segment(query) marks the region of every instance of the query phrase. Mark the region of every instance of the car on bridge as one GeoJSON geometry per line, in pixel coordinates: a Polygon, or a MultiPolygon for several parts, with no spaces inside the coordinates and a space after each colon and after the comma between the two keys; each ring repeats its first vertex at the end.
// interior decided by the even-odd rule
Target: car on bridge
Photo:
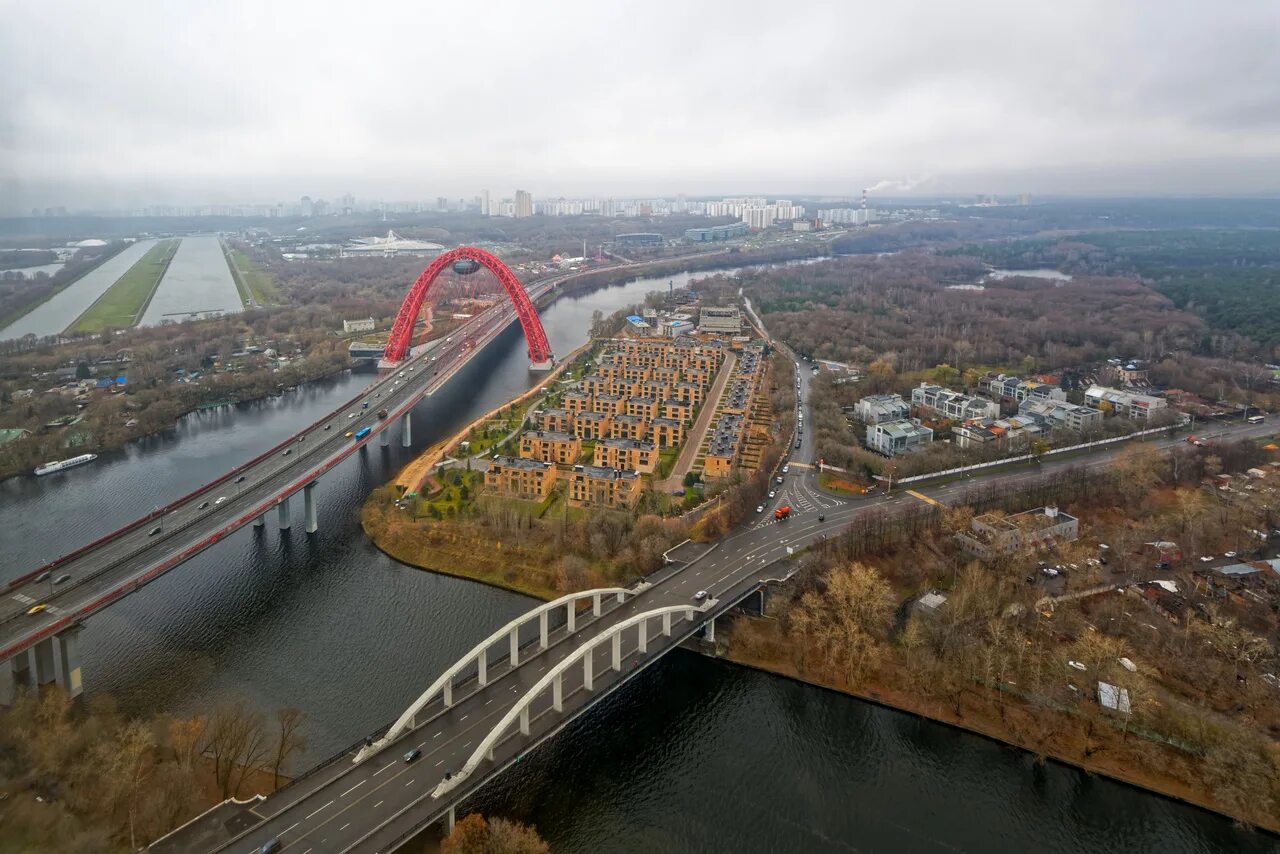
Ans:
{"type": "Polygon", "coordinates": [[[419,748],[414,748],[406,753],[404,756],[405,763],[410,763],[421,757],[423,751],[419,748]]]}
{"type": "Polygon", "coordinates": [[[32,616],[37,615],[43,612],[47,609],[48,605],[44,603],[40,603],[28,609],[26,613],[32,616]]]}

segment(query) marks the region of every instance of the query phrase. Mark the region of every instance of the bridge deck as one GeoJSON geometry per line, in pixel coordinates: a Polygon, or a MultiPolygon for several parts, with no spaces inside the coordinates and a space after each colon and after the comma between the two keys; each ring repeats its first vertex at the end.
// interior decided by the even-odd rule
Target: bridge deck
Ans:
{"type": "MultiPolygon", "coordinates": [[[[358,396],[304,430],[203,487],[113,533],[11,582],[0,598],[0,663],[136,590],[270,510],[361,449],[426,396],[431,395],[516,319],[504,303],[479,315],[431,353],[418,356],[374,382],[358,396]],[[43,571],[71,575],[71,580],[51,594],[49,581],[34,581],[43,571]],[[359,441],[345,435],[368,426],[370,433],[359,441]],[[26,612],[35,603],[46,603],[45,612],[29,616],[26,612]],[[376,416],[384,408],[388,414],[384,420],[376,416]]],[[[540,295],[555,284],[554,280],[531,288],[531,295],[540,295]]]]}

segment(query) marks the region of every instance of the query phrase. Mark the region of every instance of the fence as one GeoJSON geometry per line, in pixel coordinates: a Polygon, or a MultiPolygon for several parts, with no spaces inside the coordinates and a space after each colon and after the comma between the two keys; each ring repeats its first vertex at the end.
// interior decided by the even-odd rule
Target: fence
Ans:
{"type": "MultiPolygon", "coordinates": [[[[941,477],[1037,459],[1034,453],[1021,455],[901,478],[893,479],[893,483],[897,485],[911,483],[941,477]]],[[[1156,433],[1166,433],[1188,423],[1184,421],[1180,424],[1142,430],[1131,434],[1083,443],[1050,450],[1045,453],[1044,457],[1113,444],[1156,433]]],[[[875,475],[876,480],[888,482],[887,476],[875,475]]],[[[824,470],[844,471],[832,466],[823,466],[824,470]]]]}

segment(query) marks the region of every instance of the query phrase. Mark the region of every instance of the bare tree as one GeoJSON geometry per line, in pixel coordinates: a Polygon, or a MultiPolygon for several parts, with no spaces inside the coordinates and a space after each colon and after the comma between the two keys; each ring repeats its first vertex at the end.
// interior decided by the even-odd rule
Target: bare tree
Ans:
{"type": "Polygon", "coordinates": [[[288,762],[291,757],[306,748],[306,739],[301,731],[306,721],[306,714],[296,707],[287,706],[276,710],[277,735],[272,762],[273,780],[273,788],[278,789],[281,770],[288,762]]]}

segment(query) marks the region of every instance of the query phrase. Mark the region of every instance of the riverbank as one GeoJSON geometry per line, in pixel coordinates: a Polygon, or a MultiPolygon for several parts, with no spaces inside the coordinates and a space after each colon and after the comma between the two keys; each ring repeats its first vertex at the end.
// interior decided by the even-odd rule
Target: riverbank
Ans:
{"type": "Polygon", "coordinates": [[[1155,744],[1131,731],[1093,726],[1073,715],[1029,703],[1016,694],[975,685],[954,705],[890,686],[873,679],[861,686],[801,671],[786,654],[786,641],[779,640],[776,620],[738,616],[728,631],[720,633],[718,656],[736,664],[880,705],[964,730],[1092,774],[1096,774],[1215,813],[1274,834],[1280,834],[1280,820],[1260,811],[1242,815],[1218,801],[1190,756],[1172,746],[1155,744]],[[749,632],[758,635],[751,643],[759,643],[762,634],[776,645],[772,654],[751,653],[742,637],[749,632]]]}
{"type": "MultiPolygon", "coordinates": [[[[130,428],[112,429],[108,425],[87,420],[86,426],[100,428],[98,436],[92,441],[68,449],[59,459],[79,453],[101,453],[119,450],[131,444],[171,430],[179,420],[191,414],[219,406],[254,403],[274,397],[305,384],[329,380],[353,370],[349,363],[335,367],[327,366],[317,373],[305,373],[291,378],[286,389],[278,387],[243,397],[227,396],[226,389],[210,389],[219,396],[211,400],[203,400],[196,396],[180,404],[163,423],[139,432],[125,432],[130,428]]],[[[40,460],[16,455],[15,442],[0,446],[0,481],[28,474],[40,460]]]]}

